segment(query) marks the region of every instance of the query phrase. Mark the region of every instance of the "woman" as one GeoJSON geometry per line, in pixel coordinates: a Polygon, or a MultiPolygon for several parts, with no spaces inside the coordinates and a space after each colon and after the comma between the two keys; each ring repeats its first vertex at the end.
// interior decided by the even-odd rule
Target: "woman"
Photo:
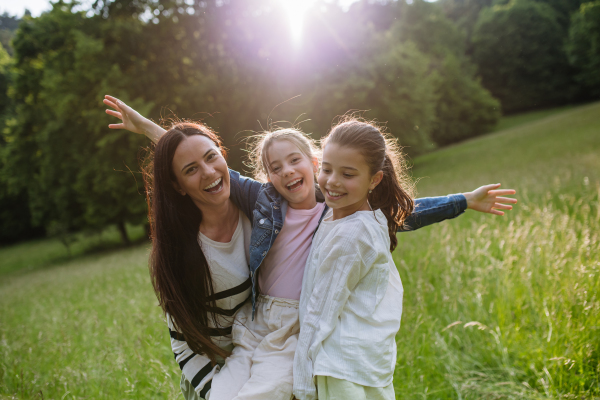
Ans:
{"type": "MultiPolygon", "coordinates": [[[[107,113],[121,119],[121,123],[108,125],[113,129],[125,129],[144,134],[157,143],[154,156],[153,175],[148,186],[153,245],[150,268],[154,288],[168,321],[173,351],[182,371],[181,387],[186,398],[205,398],[209,396],[212,380],[231,348],[231,327],[234,314],[250,295],[251,285],[248,268],[252,212],[258,207],[278,208],[264,196],[273,189],[269,186],[241,176],[236,172],[228,170],[219,138],[206,126],[195,124],[175,124],[168,132],[143,117],[114,97],[106,96],[105,102],[111,109],[107,113]]],[[[516,202],[516,200],[496,197],[513,191],[489,191],[498,185],[491,185],[466,194],[416,200],[418,211],[408,219],[408,225],[414,229],[460,215],[467,208],[497,214],[504,214],[493,208],[510,209],[509,205],[501,205],[497,202],[516,202]]],[[[264,250],[263,257],[269,251],[272,241],[266,240],[260,243],[252,243],[253,248],[264,250]]],[[[281,221],[269,220],[267,224],[273,231],[281,221]]]]}

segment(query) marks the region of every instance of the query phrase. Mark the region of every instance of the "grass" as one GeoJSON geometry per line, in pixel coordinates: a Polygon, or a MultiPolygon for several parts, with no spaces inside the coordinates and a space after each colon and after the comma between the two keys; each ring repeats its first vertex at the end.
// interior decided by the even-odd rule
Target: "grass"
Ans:
{"type": "Polygon", "coordinates": [[[600,399],[600,103],[561,112],[496,134],[486,136],[415,159],[414,176],[425,176],[419,183],[420,195],[428,195],[474,188],[484,183],[503,182],[504,186],[517,189],[520,202],[515,209],[503,218],[470,213],[456,220],[401,236],[395,256],[405,288],[404,312],[401,331],[398,336],[398,363],[394,379],[398,399],[600,399]]]}
{"type": "MultiPolygon", "coordinates": [[[[125,246],[116,227],[112,226],[98,232],[83,232],[69,235],[69,247],[65,246],[58,238],[49,238],[20,243],[12,246],[0,247],[0,277],[26,273],[60,264],[87,254],[98,253],[109,250],[114,250],[125,246]]],[[[143,225],[126,227],[130,239],[134,244],[148,240],[143,225]]]]}
{"type": "Polygon", "coordinates": [[[570,105],[560,107],[551,109],[547,109],[523,113],[517,114],[512,115],[501,118],[497,125],[494,127],[493,132],[497,132],[532,122],[554,115],[563,111],[571,109],[576,106],[570,105]]]}
{"type": "MultiPolygon", "coordinates": [[[[424,177],[419,183],[420,196],[470,190],[482,184],[498,181],[519,191],[519,205],[503,218],[469,212],[457,219],[400,236],[395,258],[405,287],[403,321],[398,337],[398,358],[394,381],[398,399],[600,399],[600,350],[600,193],[600,103],[557,112],[538,120],[429,154],[415,160],[414,176],[424,177]]],[[[0,260],[12,251],[21,266],[5,267],[12,272],[0,275],[0,399],[47,399],[180,398],[178,386],[180,372],[170,353],[167,330],[150,285],[147,269],[148,243],[136,247],[83,255],[66,261],[51,251],[55,243],[41,241],[0,250],[0,260]],[[28,272],[15,271],[30,264],[35,266],[28,272]]]]}

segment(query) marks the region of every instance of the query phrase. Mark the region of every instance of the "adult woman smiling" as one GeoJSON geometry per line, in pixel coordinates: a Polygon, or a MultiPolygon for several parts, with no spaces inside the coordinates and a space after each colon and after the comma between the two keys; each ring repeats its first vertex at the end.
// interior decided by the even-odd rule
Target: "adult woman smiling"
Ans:
{"type": "MultiPolygon", "coordinates": [[[[143,133],[157,143],[154,156],[153,179],[148,188],[153,244],[150,270],[155,291],[168,320],[173,351],[182,371],[182,390],[186,398],[206,398],[210,391],[212,378],[219,370],[219,364],[232,348],[231,337],[232,317],[250,295],[255,293],[254,279],[248,278],[249,270],[254,272],[273,244],[283,224],[286,205],[270,183],[265,184],[240,176],[237,172],[228,170],[219,138],[206,126],[195,124],[176,124],[167,132],[114,98],[108,95],[104,102],[115,110],[106,110],[109,114],[121,119],[123,123],[108,125],[114,129],[127,129],[134,132],[143,133]],[[250,220],[254,218],[260,227],[254,226],[259,235],[254,236],[250,220]]],[[[488,186],[466,194],[416,200],[417,212],[410,216],[407,223],[414,229],[460,215],[467,207],[489,212],[498,207],[496,193],[488,186]]]]}

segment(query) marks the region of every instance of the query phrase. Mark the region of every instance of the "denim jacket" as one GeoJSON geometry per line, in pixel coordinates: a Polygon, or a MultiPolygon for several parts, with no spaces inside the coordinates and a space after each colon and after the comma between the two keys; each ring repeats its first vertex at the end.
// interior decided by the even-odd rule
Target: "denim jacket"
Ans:
{"type": "MultiPolygon", "coordinates": [[[[234,203],[249,219],[252,223],[252,229],[250,243],[250,258],[249,262],[250,276],[252,283],[252,307],[254,316],[257,292],[256,272],[276,239],[283,225],[288,205],[286,200],[275,189],[271,183],[262,183],[241,175],[237,171],[229,170],[230,176],[230,198],[234,203]]],[[[467,200],[461,193],[445,196],[415,199],[415,207],[413,212],[406,220],[403,227],[398,231],[409,231],[459,216],[467,209],[467,200]]],[[[317,189],[316,194],[317,202],[324,202],[324,195],[317,189]]],[[[326,205],[320,219],[321,221],[329,209],[326,205]]]]}

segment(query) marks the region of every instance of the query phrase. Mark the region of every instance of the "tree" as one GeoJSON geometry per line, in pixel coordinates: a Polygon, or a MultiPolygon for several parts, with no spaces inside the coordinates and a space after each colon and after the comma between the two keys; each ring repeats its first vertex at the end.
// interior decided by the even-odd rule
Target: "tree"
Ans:
{"type": "Polygon", "coordinates": [[[431,68],[437,72],[438,77],[435,91],[437,95],[435,121],[431,129],[431,138],[439,145],[445,145],[486,133],[496,124],[500,116],[500,104],[481,84],[476,77],[476,69],[466,54],[466,46],[465,33],[445,15],[439,5],[418,0],[411,5],[405,7],[402,17],[395,25],[393,30],[398,37],[415,42],[420,50],[431,57],[431,68]]]}
{"type": "Polygon", "coordinates": [[[474,62],[478,65],[483,84],[496,97],[501,101],[503,109],[508,112],[522,111],[527,109],[548,107],[564,103],[571,98],[571,73],[563,47],[564,31],[558,20],[556,11],[549,5],[529,0],[511,0],[509,4],[492,6],[483,10],[480,14],[472,37],[474,62]]]}
{"type": "Polygon", "coordinates": [[[14,38],[16,76],[14,85],[15,123],[7,132],[6,161],[5,169],[10,177],[8,184],[15,192],[26,190],[34,222],[64,232],[88,228],[99,228],[112,223],[120,227],[124,240],[128,241],[124,228],[125,222],[139,223],[144,220],[145,208],[141,178],[136,183],[127,167],[137,169],[136,153],[142,139],[120,132],[106,135],[102,128],[106,122],[99,103],[113,62],[103,53],[103,41],[97,38],[101,31],[97,19],[87,19],[84,13],[74,13],[71,7],[57,2],[52,10],[38,18],[25,20],[14,38]]]}
{"type": "Polygon", "coordinates": [[[569,38],[567,44],[567,49],[571,65],[575,67],[577,72],[575,78],[582,88],[583,94],[586,98],[600,98],[600,1],[583,3],[578,11],[572,15],[572,20],[569,32],[569,38]]]}

